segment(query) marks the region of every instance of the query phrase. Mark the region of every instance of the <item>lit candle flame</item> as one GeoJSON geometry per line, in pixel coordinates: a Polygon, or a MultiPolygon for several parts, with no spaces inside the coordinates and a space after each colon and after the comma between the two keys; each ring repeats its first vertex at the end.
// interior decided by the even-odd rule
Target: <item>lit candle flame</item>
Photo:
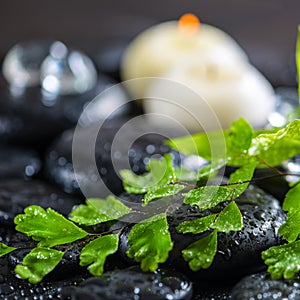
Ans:
{"type": "Polygon", "coordinates": [[[181,33],[188,36],[192,36],[195,35],[198,31],[200,27],[200,22],[198,18],[193,14],[190,13],[182,15],[178,22],[178,28],[181,33]]]}

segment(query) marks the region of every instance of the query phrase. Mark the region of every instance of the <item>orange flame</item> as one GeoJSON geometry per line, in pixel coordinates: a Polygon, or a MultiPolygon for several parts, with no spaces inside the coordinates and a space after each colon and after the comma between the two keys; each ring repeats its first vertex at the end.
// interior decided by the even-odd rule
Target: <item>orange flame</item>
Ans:
{"type": "Polygon", "coordinates": [[[189,14],[186,14],[182,15],[178,22],[178,28],[181,33],[185,35],[191,36],[195,35],[198,31],[200,27],[200,20],[193,14],[187,13],[189,14]]]}

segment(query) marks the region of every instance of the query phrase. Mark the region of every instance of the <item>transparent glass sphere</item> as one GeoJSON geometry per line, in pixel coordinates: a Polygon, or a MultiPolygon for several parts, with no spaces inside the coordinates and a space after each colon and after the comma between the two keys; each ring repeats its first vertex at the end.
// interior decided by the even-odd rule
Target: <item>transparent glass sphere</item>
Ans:
{"type": "Polygon", "coordinates": [[[95,67],[90,58],[81,52],[74,50],[70,50],[62,43],[57,41],[52,44],[50,48],[50,54],[46,57],[41,66],[41,85],[44,92],[56,95],[68,95],[85,93],[95,87],[97,82],[97,72],[95,67]]]}
{"type": "Polygon", "coordinates": [[[3,62],[2,69],[3,76],[7,80],[11,87],[16,88],[24,88],[36,86],[40,85],[40,68],[43,61],[48,56],[50,47],[53,41],[30,41],[17,44],[10,49],[6,55],[3,62]]]}

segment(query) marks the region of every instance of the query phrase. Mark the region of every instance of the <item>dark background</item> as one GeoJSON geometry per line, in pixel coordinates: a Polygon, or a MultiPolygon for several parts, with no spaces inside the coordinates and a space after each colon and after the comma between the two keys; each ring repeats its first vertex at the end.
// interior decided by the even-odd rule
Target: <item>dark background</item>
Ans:
{"type": "Polygon", "coordinates": [[[123,47],[139,32],[153,24],[166,20],[176,19],[184,13],[190,12],[194,13],[204,22],[220,27],[232,35],[247,52],[251,60],[272,82],[274,86],[296,86],[296,78],[294,54],[297,36],[297,27],[300,22],[300,0],[294,0],[147,0],[101,0],[73,1],[53,0],[49,1],[23,0],[2,0],[0,6],[0,58],[4,56],[7,50],[16,43],[25,40],[51,38],[61,40],[84,51],[93,56],[114,47],[123,47]]]}

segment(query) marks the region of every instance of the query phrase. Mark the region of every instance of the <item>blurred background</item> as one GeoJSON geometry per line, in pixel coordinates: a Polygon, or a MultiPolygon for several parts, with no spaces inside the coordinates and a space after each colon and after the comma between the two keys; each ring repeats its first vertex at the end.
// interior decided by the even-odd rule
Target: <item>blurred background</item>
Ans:
{"type": "Polygon", "coordinates": [[[109,73],[111,68],[117,68],[119,58],[129,41],[139,32],[152,25],[166,20],[177,19],[183,14],[189,12],[196,14],[202,22],[214,25],[224,30],[233,36],[249,55],[251,61],[271,82],[275,86],[296,86],[295,55],[295,50],[297,35],[297,27],[300,22],[300,0],[205,0],[166,0],[162,1],[154,0],[150,1],[130,0],[123,1],[117,0],[57,1],[59,0],[43,1],[31,0],[23,1],[11,0],[9,1],[1,1],[0,16],[0,32],[1,36],[0,53],[1,60],[10,47],[19,42],[34,39],[58,39],[87,53],[96,61],[99,68],[109,73]]]}

